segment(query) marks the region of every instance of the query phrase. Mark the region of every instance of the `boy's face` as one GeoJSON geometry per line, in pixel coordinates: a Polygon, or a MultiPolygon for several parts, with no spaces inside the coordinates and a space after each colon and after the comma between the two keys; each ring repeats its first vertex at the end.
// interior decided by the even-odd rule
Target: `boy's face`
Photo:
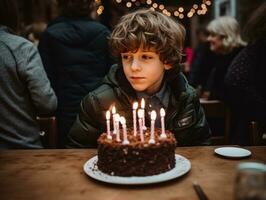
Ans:
{"type": "Polygon", "coordinates": [[[159,56],[153,49],[145,50],[139,48],[137,52],[131,52],[121,53],[122,63],[124,72],[127,78],[131,85],[136,91],[141,92],[145,92],[149,94],[153,94],[157,92],[161,85],[163,78],[165,70],[169,70],[172,66],[164,64],[159,58],[159,56]]]}

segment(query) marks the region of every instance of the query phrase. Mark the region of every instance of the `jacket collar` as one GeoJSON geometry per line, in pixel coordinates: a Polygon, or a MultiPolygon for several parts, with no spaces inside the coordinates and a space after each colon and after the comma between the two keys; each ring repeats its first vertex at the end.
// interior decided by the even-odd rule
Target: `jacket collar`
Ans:
{"type": "Polygon", "coordinates": [[[131,99],[132,99],[136,100],[137,98],[136,94],[134,90],[126,78],[125,74],[124,73],[122,67],[119,66],[116,64],[112,66],[109,72],[106,77],[105,77],[103,82],[107,84],[111,85],[116,88],[119,89],[131,99]]]}
{"type": "Polygon", "coordinates": [[[183,92],[185,92],[188,86],[188,82],[185,77],[183,73],[179,71],[177,67],[175,67],[171,69],[166,71],[165,76],[165,80],[170,87],[173,92],[174,90],[174,94],[176,98],[183,92]]]}

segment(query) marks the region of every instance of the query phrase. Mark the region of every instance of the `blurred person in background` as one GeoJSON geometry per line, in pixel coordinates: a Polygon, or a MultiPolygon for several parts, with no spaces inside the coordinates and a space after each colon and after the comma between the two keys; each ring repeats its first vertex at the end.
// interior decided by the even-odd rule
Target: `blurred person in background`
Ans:
{"type": "Polygon", "coordinates": [[[205,90],[207,81],[213,65],[214,59],[215,54],[210,50],[210,46],[207,40],[209,34],[205,27],[201,27],[195,32],[199,42],[198,45],[195,49],[193,54],[191,66],[191,71],[189,75],[189,82],[198,92],[199,96],[201,96],[201,92],[205,90]]]}
{"type": "Polygon", "coordinates": [[[244,29],[244,34],[247,38],[249,43],[248,46],[243,49],[234,60],[229,68],[225,78],[225,82],[227,91],[226,96],[227,96],[227,100],[235,117],[234,129],[233,133],[232,144],[250,145],[250,137],[248,133],[250,121],[257,121],[263,132],[266,132],[266,56],[266,3],[263,3],[253,14],[247,23],[244,29]]]}
{"type": "MultiPolygon", "coordinates": [[[[218,100],[225,102],[225,85],[224,80],[226,72],[232,61],[245,45],[246,44],[242,39],[240,35],[240,28],[238,22],[233,18],[228,16],[224,16],[213,20],[208,24],[207,29],[209,33],[207,40],[209,43],[210,50],[212,53],[211,59],[208,60],[210,66],[207,67],[211,70],[207,72],[209,73],[205,87],[201,97],[206,100],[218,100]]],[[[215,118],[208,118],[209,123],[213,134],[213,136],[220,136],[224,134],[224,120],[215,118]]]]}
{"type": "Polygon", "coordinates": [[[224,78],[228,68],[232,61],[235,57],[243,48],[246,44],[242,39],[240,35],[240,28],[238,22],[233,18],[228,16],[224,16],[213,20],[208,24],[207,29],[209,33],[207,40],[210,44],[210,50],[214,52],[215,56],[212,63],[212,69],[209,76],[207,81],[206,90],[203,94],[203,98],[208,99],[216,99],[224,101],[225,86],[224,82],[224,78]]]}
{"type": "Polygon", "coordinates": [[[45,22],[35,22],[27,26],[26,27],[22,34],[25,38],[32,42],[34,45],[38,46],[41,35],[44,31],[46,29],[47,25],[45,22]]]}
{"type": "Polygon", "coordinates": [[[39,49],[45,69],[58,98],[58,108],[56,112],[56,116],[58,121],[59,137],[59,147],[64,148],[66,136],[70,129],[75,119],[78,112],[81,99],[88,93],[100,85],[103,78],[108,72],[110,67],[113,63],[109,51],[107,38],[111,32],[103,25],[95,21],[96,15],[96,5],[95,0],[58,0],[58,4],[60,16],[48,24],[48,28],[42,35],[39,45],[39,49]]]}
{"type": "Polygon", "coordinates": [[[194,53],[192,48],[191,47],[187,47],[184,49],[185,55],[185,59],[186,59],[184,63],[182,63],[182,71],[186,77],[188,77],[191,70],[191,65],[193,54],[194,53]]]}
{"type": "Polygon", "coordinates": [[[44,70],[39,53],[32,43],[23,38],[16,35],[18,24],[18,11],[14,0],[0,0],[0,84],[1,88],[0,93],[0,106],[1,110],[0,117],[0,149],[19,148],[42,148],[39,131],[40,132],[39,126],[36,119],[36,116],[45,115],[54,112],[57,105],[57,101],[56,97],[44,70]]]}

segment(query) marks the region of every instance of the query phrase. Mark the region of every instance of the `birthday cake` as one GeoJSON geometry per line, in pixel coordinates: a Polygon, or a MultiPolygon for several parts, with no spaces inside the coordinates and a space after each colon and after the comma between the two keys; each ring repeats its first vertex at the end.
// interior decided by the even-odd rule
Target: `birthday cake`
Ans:
{"type": "MultiPolygon", "coordinates": [[[[125,139],[125,135],[121,134],[121,140],[117,141],[116,134],[109,135],[109,138],[107,133],[103,133],[98,139],[98,161],[97,165],[99,170],[110,175],[117,176],[122,176],[126,177],[133,176],[149,176],[158,174],[163,173],[172,169],[175,167],[175,155],[176,141],[174,135],[169,131],[165,131],[164,137],[161,136],[161,129],[155,128],[152,130],[153,134],[153,141],[155,142],[150,143],[151,135],[151,130],[152,129],[148,128],[143,131],[143,135],[142,140],[139,134],[135,136],[133,129],[128,129],[126,139],[127,143],[123,142],[125,139]]],[[[124,132],[120,129],[120,133],[124,132]]]]}

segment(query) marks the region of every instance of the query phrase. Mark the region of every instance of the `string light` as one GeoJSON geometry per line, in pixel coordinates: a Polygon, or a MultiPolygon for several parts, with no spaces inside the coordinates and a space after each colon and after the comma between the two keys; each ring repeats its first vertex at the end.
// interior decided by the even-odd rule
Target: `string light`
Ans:
{"type": "Polygon", "coordinates": [[[145,2],[149,5],[152,4],[152,0],[148,0],[145,2]]]}
{"type": "Polygon", "coordinates": [[[159,9],[161,10],[165,10],[163,9],[165,8],[163,4],[161,4],[160,6],[159,4],[159,9]]]}
{"type": "MultiPolygon", "coordinates": [[[[179,18],[180,19],[184,19],[185,17],[190,18],[194,16],[195,15],[204,15],[207,13],[208,9],[208,7],[212,5],[212,1],[210,0],[202,0],[201,3],[191,5],[191,8],[183,8],[185,7],[180,5],[175,9],[171,9],[171,11],[168,11],[163,3],[158,4],[156,1],[157,0],[116,0],[116,1],[118,4],[125,3],[126,7],[130,8],[133,6],[139,6],[142,4],[146,4],[148,8],[155,11],[155,10],[159,11],[168,16],[174,16],[179,18]],[[133,5],[132,3],[133,1],[133,5]]],[[[102,0],[95,0],[96,2],[102,0]]],[[[103,12],[104,9],[100,10],[103,12]]]]}
{"type": "Polygon", "coordinates": [[[207,0],[209,1],[206,1],[206,5],[210,6],[211,5],[211,1],[207,0]]]}
{"type": "Polygon", "coordinates": [[[193,7],[194,9],[198,9],[198,5],[196,4],[194,4],[193,7]]]}
{"type": "Polygon", "coordinates": [[[178,11],[182,13],[184,10],[184,8],[183,7],[179,7],[178,11]]]}
{"type": "Polygon", "coordinates": [[[129,9],[132,5],[132,3],[131,2],[127,2],[126,5],[129,9]]]}
{"type": "MultiPolygon", "coordinates": [[[[98,6],[97,10],[96,11],[98,15],[101,15],[102,14],[104,10],[104,6],[102,4],[101,0],[95,0],[95,2],[98,6]]],[[[120,1],[118,0],[116,0],[118,1],[120,1]]],[[[123,0],[120,0],[121,1],[123,0]]]]}
{"type": "Polygon", "coordinates": [[[179,12],[177,11],[175,11],[174,14],[174,16],[178,17],[179,16],[179,12]]]}
{"type": "Polygon", "coordinates": [[[158,4],[157,3],[153,3],[153,5],[151,5],[155,8],[159,7],[158,6],[158,4]]]}

